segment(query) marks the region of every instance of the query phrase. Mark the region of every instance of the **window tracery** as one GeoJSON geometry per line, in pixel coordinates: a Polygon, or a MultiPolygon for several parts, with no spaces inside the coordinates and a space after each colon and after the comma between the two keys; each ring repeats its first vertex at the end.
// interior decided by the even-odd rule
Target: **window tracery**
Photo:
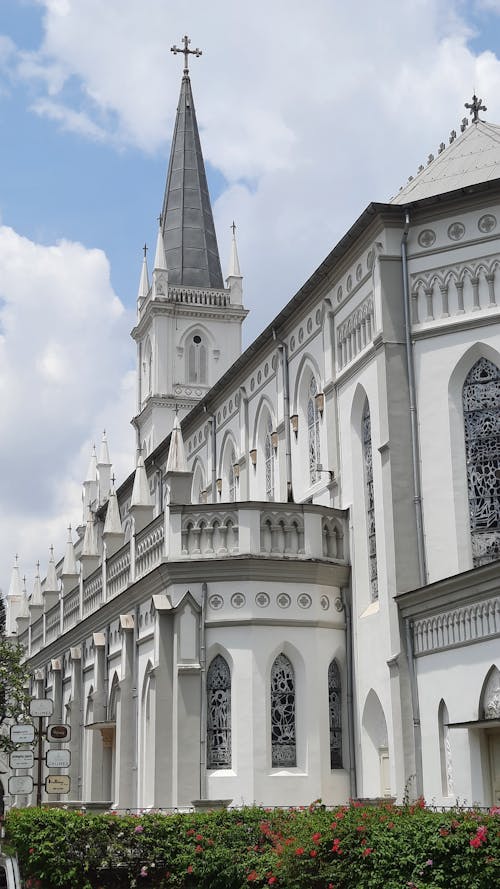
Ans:
{"type": "Polygon", "coordinates": [[[295,678],[293,666],[287,657],[282,653],[276,657],[271,669],[271,709],[272,751],[272,767],[290,767],[296,765],[295,701],[295,678]]]}
{"type": "Polygon", "coordinates": [[[374,499],[373,472],[371,426],[371,419],[368,401],[366,401],[362,419],[362,438],[365,486],[366,511],[367,519],[368,545],[369,578],[371,597],[373,601],[378,599],[378,579],[374,499]]]}
{"type": "Polygon", "coordinates": [[[475,567],[500,558],[500,369],[487,359],[481,357],[474,365],[467,376],[463,388],[463,404],[470,526],[473,561],[475,567]]]}
{"type": "Polygon", "coordinates": [[[340,673],[337,662],[334,659],[330,664],[328,670],[329,723],[330,735],[330,769],[342,769],[342,725],[341,702],[341,684],[340,673]]]}
{"type": "Polygon", "coordinates": [[[265,441],[265,473],[266,499],[270,501],[274,500],[274,457],[271,434],[272,434],[272,424],[271,419],[269,416],[268,418],[265,441]]]}
{"type": "Polygon", "coordinates": [[[318,478],[317,466],[321,462],[320,451],[320,443],[319,412],[316,404],[315,397],[318,391],[315,377],[312,375],[309,387],[309,395],[307,407],[308,440],[309,444],[309,460],[310,482],[312,485],[318,478]]]}
{"type": "Polygon", "coordinates": [[[217,655],[212,661],[207,672],[207,767],[213,769],[231,768],[231,678],[229,666],[226,661],[221,655],[217,655]]]}
{"type": "Polygon", "coordinates": [[[230,461],[228,473],[228,486],[229,502],[235,502],[236,498],[236,479],[234,471],[234,465],[236,462],[236,457],[234,448],[232,448],[230,454],[230,461]]]}

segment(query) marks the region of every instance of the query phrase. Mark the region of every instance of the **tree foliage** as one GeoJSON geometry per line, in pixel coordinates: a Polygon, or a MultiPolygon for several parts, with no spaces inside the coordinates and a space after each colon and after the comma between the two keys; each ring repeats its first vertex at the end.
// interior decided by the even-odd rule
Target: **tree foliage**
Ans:
{"type": "Polygon", "coordinates": [[[24,650],[14,637],[5,636],[5,605],[2,597],[0,595],[0,750],[8,751],[12,747],[9,737],[8,728],[11,723],[21,721],[28,711],[30,698],[28,691],[29,672],[24,662],[24,650]]]}

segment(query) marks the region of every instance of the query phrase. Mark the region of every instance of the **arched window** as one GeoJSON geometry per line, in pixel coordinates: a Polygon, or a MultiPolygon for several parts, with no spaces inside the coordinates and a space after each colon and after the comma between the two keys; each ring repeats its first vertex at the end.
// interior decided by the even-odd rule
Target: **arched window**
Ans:
{"type": "Polygon", "coordinates": [[[149,336],[145,344],[144,351],[142,371],[143,387],[142,396],[142,400],[146,399],[152,392],[152,364],[153,356],[151,343],[149,336]]]}
{"type": "Polygon", "coordinates": [[[341,706],[341,685],[340,672],[336,661],[334,659],[330,664],[328,670],[329,723],[330,737],[330,765],[331,769],[342,769],[342,729],[341,706]]]}
{"type": "Polygon", "coordinates": [[[195,384],[207,384],[207,347],[199,333],[195,333],[188,341],[187,358],[187,382],[195,384]]]}
{"type": "Polygon", "coordinates": [[[307,406],[308,439],[309,447],[309,460],[310,482],[312,484],[316,481],[318,476],[317,469],[318,464],[321,462],[320,449],[319,412],[316,403],[315,397],[318,391],[315,377],[312,375],[309,387],[309,394],[307,406]]]}
{"type": "Polygon", "coordinates": [[[274,454],[271,435],[272,435],[272,425],[271,418],[268,417],[265,440],[265,477],[266,499],[270,501],[274,500],[274,454]]]}
{"type": "Polygon", "coordinates": [[[449,718],[447,709],[443,700],[441,700],[438,711],[438,724],[442,791],[443,796],[452,796],[454,792],[450,732],[448,726],[449,718]]]}
{"type": "Polygon", "coordinates": [[[271,699],[272,767],[290,767],[296,765],[295,699],[295,677],[292,663],[282,652],[276,658],[271,669],[271,699]]]}
{"type": "Polygon", "coordinates": [[[362,418],[362,439],[365,485],[365,494],[368,542],[369,581],[372,601],[378,599],[378,585],[376,539],[374,499],[373,474],[371,427],[371,421],[368,401],[366,401],[362,418]]]}
{"type": "Polygon", "coordinates": [[[226,661],[221,655],[217,655],[212,661],[207,672],[207,767],[213,769],[231,768],[231,678],[229,666],[226,661]]]}
{"type": "Polygon", "coordinates": [[[474,364],[466,378],[463,388],[463,405],[470,525],[473,561],[475,567],[500,558],[500,369],[487,359],[481,358],[474,364]]]}

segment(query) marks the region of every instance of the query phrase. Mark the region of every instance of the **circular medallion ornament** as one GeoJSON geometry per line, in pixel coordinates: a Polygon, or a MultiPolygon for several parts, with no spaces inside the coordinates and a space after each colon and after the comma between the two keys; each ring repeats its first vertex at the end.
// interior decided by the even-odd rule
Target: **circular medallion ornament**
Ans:
{"type": "Polygon", "coordinates": [[[245,596],[241,593],[238,592],[233,594],[231,598],[231,605],[235,608],[240,608],[244,606],[246,601],[245,596]]]}
{"type": "Polygon", "coordinates": [[[298,605],[303,609],[307,609],[311,607],[312,601],[311,596],[306,593],[301,593],[297,598],[298,605]]]}
{"type": "Polygon", "coordinates": [[[264,592],[260,592],[256,595],[255,600],[257,606],[263,608],[268,606],[270,602],[270,598],[268,594],[264,592]]]}
{"type": "Polygon", "coordinates": [[[299,330],[298,337],[299,343],[302,343],[304,336],[303,328],[301,327],[299,330]]]}
{"type": "Polygon", "coordinates": [[[356,268],[356,279],[358,283],[361,280],[362,276],[362,267],[360,263],[359,263],[356,268]]]}
{"type": "Polygon", "coordinates": [[[458,222],[454,222],[449,226],[448,231],[448,236],[451,240],[458,241],[462,239],[465,233],[465,227],[462,223],[458,222]]]}
{"type": "Polygon", "coordinates": [[[347,292],[350,292],[352,288],[352,276],[350,275],[348,275],[346,283],[346,286],[347,292]]]}
{"type": "Polygon", "coordinates": [[[367,255],[367,267],[368,271],[371,271],[373,267],[374,263],[375,254],[373,249],[370,249],[367,255]]]}
{"type": "Polygon", "coordinates": [[[342,298],[343,298],[343,291],[342,286],[339,286],[337,292],[337,302],[341,302],[342,298]]]}
{"type": "Polygon", "coordinates": [[[293,335],[290,340],[290,350],[292,353],[295,349],[296,343],[295,338],[293,335]]]}
{"type": "Polygon", "coordinates": [[[478,228],[481,232],[488,233],[496,227],[497,223],[496,217],[492,214],[485,214],[479,219],[478,224],[478,228]]]}
{"type": "Polygon", "coordinates": [[[264,366],[264,377],[267,378],[269,373],[269,364],[266,362],[264,366]]]}
{"type": "Polygon", "coordinates": [[[262,373],[260,369],[257,374],[257,383],[260,384],[262,380],[262,373]]]}
{"type": "Polygon", "coordinates": [[[289,595],[285,593],[280,593],[277,597],[277,603],[279,607],[284,609],[289,607],[291,603],[291,599],[289,595]]]}
{"type": "Polygon", "coordinates": [[[435,232],[431,229],[425,229],[420,232],[418,237],[418,241],[419,245],[425,248],[429,248],[434,244],[436,240],[436,236],[435,232]]]}
{"type": "Polygon", "coordinates": [[[200,397],[202,393],[202,390],[200,389],[195,389],[195,395],[198,397],[200,397]]]}
{"type": "Polygon", "coordinates": [[[330,606],[330,601],[328,597],[329,596],[323,595],[320,600],[320,605],[323,610],[328,610],[330,606]]]}
{"type": "Polygon", "coordinates": [[[210,608],[214,610],[218,610],[223,607],[224,602],[223,597],[217,594],[210,596],[208,603],[210,608]]]}

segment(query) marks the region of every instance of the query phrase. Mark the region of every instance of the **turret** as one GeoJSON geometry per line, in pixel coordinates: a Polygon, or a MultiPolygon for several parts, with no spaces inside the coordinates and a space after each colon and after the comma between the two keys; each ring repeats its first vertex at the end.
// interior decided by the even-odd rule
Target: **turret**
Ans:
{"type": "Polygon", "coordinates": [[[242,305],[243,299],[242,275],[241,275],[237,248],[236,239],[236,226],[234,220],[231,227],[232,233],[231,249],[226,284],[231,294],[231,305],[242,305]]]}
{"type": "Polygon", "coordinates": [[[143,250],[144,253],[140,277],[137,300],[137,303],[138,315],[149,293],[150,287],[147,260],[147,247],[145,243],[143,250]]]}
{"type": "Polygon", "coordinates": [[[43,593],[44,611],[46,612],[52,608],[59,600],[59,584],[57,578],[53,546],[51,546],[49,559],[43,593]]]}
{"type": "Polygon", "coordinates": [[[103,540],[106,550],[106,556],[112,556],[124,543],[124,536],[117,498],[114,486],[114,479],[112,479],[107,508],[103,532],[103,540]]]}
{"type": "Polygon", "coordinates": [[[77,567],[72,539],[72,532],[71,525],[68,526],[68,537],[61,575],[62,586],[64,595],[77,586],[79,576],[77,567]]]}
{"type": "Polygon", "coordinates": [[[161,217],[158,231],[153,272],[153,299],[167,296],[168,292],[168,274],[163,237],[161,226],[161,217]]]}
{"type": "Polygon", "coordinates": [[[135,532],[136,533],[142,530],[148,524],[152,521],[154,509],[151,496],[143,457],[141,451],[139,451],[134,479],[133,489],[129,511],[133,519],[135,532]]]}
{"type": "Polygon", "coordinates": [[[97,455],[95,445],[94,444],[88,468],[86,477],[83,483],[83,521],[85,524],[89,507],[97,500],[98,494],[97,455]]]}
{"type": "Polygon", "coordinates": [[[11,578],[6,603],[6,635],[12,635],[17,633],[17,619],[21,612],[23,605],[23,593],[21,585],[21,580],[18,563],[18,556],[16,555],[14,565],[12,569],[11,578]]]}
{"type": "Polygon", "coordinates": [[[43,612],[44,604],[42,592],[39,567],[41,563],[37,562],[36,567],[36,571],[31,599],[29,601],[29,605],[30,623],[34,623],[43,612]]]}

